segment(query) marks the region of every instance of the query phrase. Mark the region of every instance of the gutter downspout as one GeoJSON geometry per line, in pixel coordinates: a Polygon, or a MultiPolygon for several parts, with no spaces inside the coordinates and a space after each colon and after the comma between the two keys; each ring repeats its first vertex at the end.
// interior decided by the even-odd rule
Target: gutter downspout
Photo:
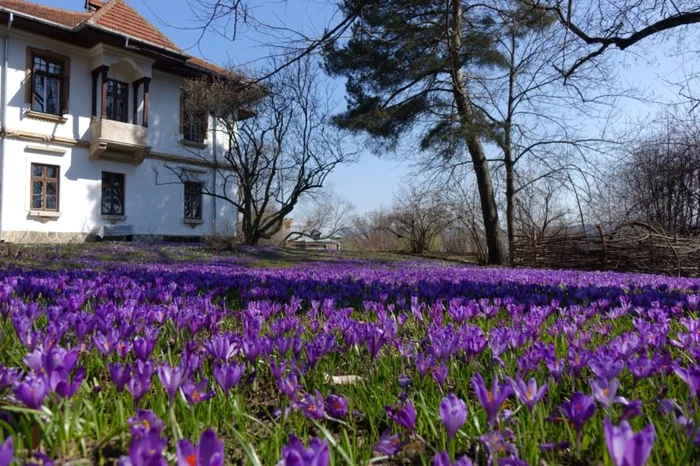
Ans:
{"type": "Polygon", "coordinates": [[[9,43],[10,35],[14,19],[14,12],[9,12],[7,28],[3,44],[3,60],[1,77],[0,103],[0,161],[0,243],[4,242],[3,235],[3,202],[4,198],[3,194],[5,186],[4,180],[5,168],[5,145],[7,130],[7,80],[9,61],[9,43]]]}

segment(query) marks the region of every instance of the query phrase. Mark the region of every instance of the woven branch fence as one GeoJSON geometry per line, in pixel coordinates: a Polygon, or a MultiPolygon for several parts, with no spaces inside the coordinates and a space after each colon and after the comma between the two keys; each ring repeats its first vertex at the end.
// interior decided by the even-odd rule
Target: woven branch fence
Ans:
{"type": "Polygon", "coordinates": [[[639,222],[628,222],[608,231],[598,224],[596,234],[582,232],[581,229],[566,228],[557,235],[539,238],[535,235],[518,237],[516,251],[515,263],[520,266],[588,270],[612,270],[624,272],[661,273],[670,275],[695,277],[700,275],[700,238],[679,237],[647,224],[639,222]]]}

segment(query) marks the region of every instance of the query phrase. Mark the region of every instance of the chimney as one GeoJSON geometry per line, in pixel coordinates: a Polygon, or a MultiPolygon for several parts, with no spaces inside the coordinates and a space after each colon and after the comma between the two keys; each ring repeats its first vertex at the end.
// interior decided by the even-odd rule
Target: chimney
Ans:
{"type": "Polygon", "coordinates": [[[85,7],[86,11],[90,12],[94,12],[100,9],[100,8],[105,5],[99,0],[86,0],[85,5],[85,7]]]}

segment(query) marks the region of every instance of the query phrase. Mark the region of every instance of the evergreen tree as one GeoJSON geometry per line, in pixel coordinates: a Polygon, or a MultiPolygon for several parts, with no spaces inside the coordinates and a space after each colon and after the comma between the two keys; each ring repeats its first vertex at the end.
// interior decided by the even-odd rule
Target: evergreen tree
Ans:
{"type": "Polygon", "coordinates": [[[344,0],[341,6],[346,15],[361,10],[347,41],[329,43],[325,49],[326,69],[330,74],[345,77],[348,96],[348,109],[334,120],[343,128],[366,133],[387,146],[393,146],[401,136],[411,133],[420,135],[422,149],[438,150],[446,158],[458,157],[466,152],[470,156],[478,187],[488,249],[488,263],[503,264],[507,258],[490,171],[483,144],[497,133],[479,109],[473,94],[474,78],[485,71],[509,66],[507,60],[499,51],[496,42],[499,32],[498,10],[459,0],[344,0]]]}

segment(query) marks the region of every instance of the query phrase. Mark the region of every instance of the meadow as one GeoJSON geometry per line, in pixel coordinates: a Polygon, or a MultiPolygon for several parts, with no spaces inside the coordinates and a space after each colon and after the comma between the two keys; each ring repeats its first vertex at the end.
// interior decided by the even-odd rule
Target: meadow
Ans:
{"type": "Polygon", "coordinates": [[[679,465],[700,463],[699,392],[700,388],[700,280],[647,275],[475,267],[423,260],[330,255],[305,261],[277,260],[273,250],[252,250],[229,256],[212,256],[195,247],[145,248],[118,245],[74,251],[34,249],[5,262],[0,271],[0,464],[223,465],[485,465],[679,465]]]}

